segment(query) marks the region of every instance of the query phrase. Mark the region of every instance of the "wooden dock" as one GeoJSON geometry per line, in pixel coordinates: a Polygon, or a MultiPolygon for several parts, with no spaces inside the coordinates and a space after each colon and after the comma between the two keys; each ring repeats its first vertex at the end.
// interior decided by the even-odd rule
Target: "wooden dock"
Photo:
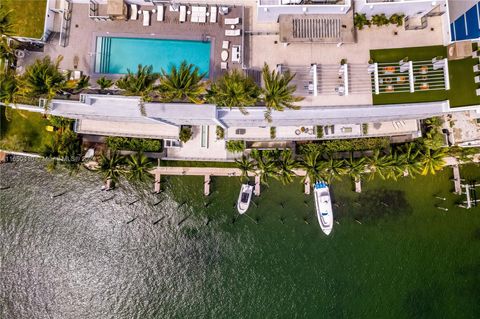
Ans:
{"type": "Polygon", "coordinates": [[[362,191],[361,181],[362,180],[359,179],[355,180],[355,192],[357,193],[361,193],[362,191]]]}
{"type": "Polygon", "coordinates": [[[160,181],[161,175],[157,174],[155,174],[155,175],[154,192],[156,193],[160,193],[161,188],[160,185],[161,187],[160,181]]]}
{"type": "Polygon", "coordinates": [[[204,178],[204,194],[205,196],[209,196],[210,192],[210,186],[211,180],[210,175],[205,175],[204,178]]]}
{"type": "Polygon", "coordinates": [[[304,193],[308,195],[309,193],[310,195],[311,187],[311,182],[309,177],[307,176],[304,183],[304,193]]]}
{"type": "Polygon", "coordinates": [[[255,176],[255,186],[254,193],[256,196],[260,196],[261,189],[260,180],[260,176],[256,175],[255,176]]]}
{"type": "Polygon", "coordinates": [[[454,181],[455,193],[459,195],[463,194],[462,193],[461,181],[460,172],[458,164],[452,166],[453,170],[454,181]]]}

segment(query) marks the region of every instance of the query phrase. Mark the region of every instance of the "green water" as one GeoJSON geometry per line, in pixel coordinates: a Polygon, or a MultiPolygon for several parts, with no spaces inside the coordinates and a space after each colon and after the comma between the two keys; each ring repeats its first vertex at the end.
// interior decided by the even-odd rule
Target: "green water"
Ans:
{"type": "MultiPolygon", "coordinates": [[[[362,195],[352,192],[351,181],[333,182],[334,210],[338,223],[329,237],[322,235],[315,216],[312,196],[303,195],[301,182],[283,186],[273,180],[251,207],[247,216],[237,216],[234,206],[240,183],[236,178],[213,178],[212,193],[207,199],[203,195],[203,177],[169,177],[162,182],[165,192],[158,196],[126,186],[115,191],[112,201],[100,202],[108,195],[98,191],[99,177],[83,172],[73,179],[64,174],[47,175],[42,167],[28,163],[1,168],[2,184],[16,182],[20,187],[0,191],[2,236],[1,241],[3,273],[0,286],[4,296],[4,317],[17,313],[43,318],[189,318],[194,317],[241,318],[477,318],[480,311],[480,209],[465,210],[455,207],[455,202],[464,199],[452,193],[451,171],[446,169],[438,175],[397,181],[377,181],[364,183],[362,195]],[[52,200],[41,189],[64,189],[70,192],[52,200]],[[131,199],[138,196],[142,200],[129,206],[131,199]],[[435,205],[449,208],[448,213],[437,209],[435,205]],[[152,206],[160,198],[162,203],[152,206]],[[445,202],[434,196],[445,197],[445,202]],[[153,226],[160,217],[165,218],[153,226]]],[[[461,170],[464,177],[480,180],[480,168],[473,166],[461,170]]]]}

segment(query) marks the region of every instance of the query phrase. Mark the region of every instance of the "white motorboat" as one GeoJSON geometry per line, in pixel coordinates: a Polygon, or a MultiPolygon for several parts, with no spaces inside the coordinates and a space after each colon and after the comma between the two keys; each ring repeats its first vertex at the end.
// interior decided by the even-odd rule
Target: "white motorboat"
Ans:
{"type": "Polygon", "coordinates": [[[237,205],[238,213],[243,214],[248,210],[250,203],[254,187],[250,185],[246,184],[242,184],[240,192],[238,199],[237,205]]]}
{"type": "Polygon", "coordinates": [[[321,228],[323,232],[327,235],[331,233],[333,226],[333,213],[329,188],[328,184],[324,182],[316,182],[314,186],[314,191],[316,210],[318,220],[321,228]]]}

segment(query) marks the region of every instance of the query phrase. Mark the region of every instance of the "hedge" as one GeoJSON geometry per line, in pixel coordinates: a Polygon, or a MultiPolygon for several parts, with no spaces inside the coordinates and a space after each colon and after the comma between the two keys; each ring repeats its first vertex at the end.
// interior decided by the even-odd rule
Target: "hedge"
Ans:
{"type": "Polygon", "coordinates": [[[106,145],[112,150],[124,150],[141,152],[161,152],[163,148],[162,147],[162,140],[152,139],[138,138],[116,137],[106,137],[106,145]]]}

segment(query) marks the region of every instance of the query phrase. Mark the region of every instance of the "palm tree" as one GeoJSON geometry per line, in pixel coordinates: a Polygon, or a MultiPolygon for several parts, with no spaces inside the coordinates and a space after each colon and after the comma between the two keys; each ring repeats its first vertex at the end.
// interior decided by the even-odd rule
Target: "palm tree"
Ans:
{"type": "Polygon", "coordinates": [[[99,160],[99,169],[102,173],[104,178],[107,182],[112,181],[117,181],[123,171],[122,170],[122,165],[125,159],[116,152],[113,152],[108,155],[102,154],[99,160]]]}
{"type": "Polygon", "coordinates": [[[405,148],[401,154],[398,158],[401,164],[402,170],[404,176],[409,176],[414,178],[416,174],[419,174],[421,169],[421,164],[419,158],[420,150],[416,149],[414,143],[408,143],[405,148]]]}
{"type": "Polygon", "coordinates": [[[8,70],[4,72],[0,70],[0,102],[1,102],[7,105],[11,103],[15,104],[18,88],[17,81],[14,72],[8,70]]]}
{"type": "Polygon", "coordinates": [[[321,169],[320,165],[321,159],[320,152],[316,149],[311,149],[306,153],[301,161],[300,160],[299,166],[305,170],[306,174],[302,181],[305,182],[308,177],[312,183],[316,181],[316,180],[321,179],[321,173],[320,169],[321,169]]]}
{"type": "Polygon", "coordinates": [[[329,183],[334,179],[340,179],[340,175],[342,175],[344,171],[343,168],[343,160],[339,160],[335,159],[331,156],[328,160],[324,161],[320,161],[319,165],[320,171],[320,176],[329,183]]]}
{"type": "Polygon", "coordinates": [[[422,175],[426,175],[430,173],[434,174],[443,168],[445,164],[444,158],[446,155],[445,149],[434,150],[427,148],[422,152],[420,153],[421,163],[422,168],[421,173],[422,175]]]}
{"type": "Polygon", "coordinates": [[[275,162],[273,160],[270,152],[264,151],[252,150],[251,155],[255,161],[256,167],[256,175],[260,177],[260,182],[263,184],[268,185],[268,178],[275,176],[276,172],[275,162]]]}
{"type": "Polygon", "coordinates": [[[242,173],[241,178],[245,180],[248,180],[248,174],[250,173],[254,173],[255,171],[255,164],[253,160],[249,157],[244,155],[239,159],[236,159],[235,162],[242,173]]]}
{"type": "Polygon", "coordinates": [[[5,35],[3,36],[9,37],[14,35],[14,26],[12,16],[13,10],[9,10],[4,6],[0,5],[0,35],[5,35]]]}
{"type": "Polygon", "coordinates": [[[219,106],[234,107],[238,107],[242,113],[246,113],[244,108],[248,106],[252,106],[256,104],[260,95],[260,89],[251,77],[245,75],[236,69],[227,73],[217,81],[213,83],[208,91],[207,98],[210,102],[219,106]]]}
{"type": "Polygon", "coordinates": [[[158,74],[153,72],[153,66],[146,66],[138,65],[137,73],[134,73],[129,70],[127,70],[128,73],[119,79],[116,83],[117,87],[125,91],[125,95],[136,96],[141,96],[143,101],[147,101],[149,98],[149,94],[154,88],[154,84],[159,76],[158,74]]]}
{"type": "Polygon", "coordinates": [[[137,182],[146,182],[153,176],[148,172],[153,168],[153,164],[143,153],[139,152],[140,153],[132,154],[126,159],[126,163],[128,168],[126,175],[129,180],[137,182]]]}
{"type": "Polygon", "coordinates": [[[176,66],[172,66],[168,72],[162,69],[159,88],[161,99],[166,102],[177,101],[184,101],[186,100],[198,104],[203,103],[202,96],[206,93],[205,82],[201,82],[207,73],[201,73],[198,67],[183,61],[178,68],[176,66]]]}
{"type": "Polygon", "coordinates": [[[389,157],[381,155],[380,151],[375,149],[373,157],[367,157],[366,160],[366,167],[369,173],[370,173],[369,178],[373,179],[375,175],[376,175],[380,176],[381,180],[386,178],[386,173],[387,167],[389,167],[392,161],[389,157]]]}
{"type": "Polygon", "coordinates": [[[296,175],[294,170],[297,166],[297,163],[293,157],[292,153],[290,149],[287,149],[282,151],[274,152],[275,157],[274,162],[276,166],[277,171],[274,177],[279,180],[285,185],[291,183],[296,175]]]}
{"type": "Polygon", "coordinates": [[[354,159],[352,154],[350,154],[350,158],[346,160],[343,161],[343,169],[344,173],[348,175],[356,182],[360,181],[361,177],[361,175],[365,173],[365,158],[354,159]]]}
{"type": "Polygon", "coordinates": [[[286,108],[293,109],[299,109],[299,107],[293,104],[302,100],[304,98],[293,95],[296,90],[296,85],[290,85],[290,83],[296,75],[288,72],[281,74],[274,70],[270,71],[269,67],[265,62],[262,72],[264,87],[262,91],[263,99],[267,109],[265,117],[268,121],[271,121],[271,110],[282,111],[286,108]]]}
{"type": "MultiPolygon", "coordinates": [[[[46,98],[49,103],[57,94],[71,87],[66,78],[59,70],[59,64],[64,57],[60,56],[53,62],[48,55],[41,60],[37,60],[26,68],[24,74],[19,77],[19,94],[31,98],[46,98]]],[[[48,102],[46,107],[48,107],[48,102]]]]}
{"type": "Polygon", "coordinates": [[[107,89],[111,87],[114,83],[113,80],[109,79],[104,76],[103,76],[98,79],[97,80],[96,82],[100,88],[100,91],[103,92],[107,89]]]}
{"type": "Polygon", "coordinates": [[[15,60],[14,49],[11,45],[8,44],[8,38],[6,37],[1,37],[0,40],[0,59],[4,60],[8,60],[10,63],[15,60]]]}

